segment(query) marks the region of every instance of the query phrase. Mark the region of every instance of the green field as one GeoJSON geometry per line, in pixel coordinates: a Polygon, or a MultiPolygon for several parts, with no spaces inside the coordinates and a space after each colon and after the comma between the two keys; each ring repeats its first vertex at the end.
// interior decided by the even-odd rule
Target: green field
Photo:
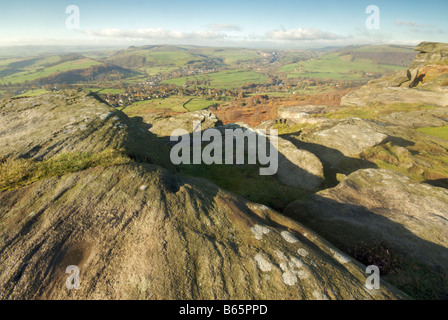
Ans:
{"type": "Polygon", "coordinates": [[[44,89],[37,89],[35,90],[30,90],[27,92],[23,94],[15,96],[16,97],[33,97],[48,93],[50,92],[44,89]]]}
{"type": "Polygon", "coordinates": [[[191,112],[201,110],[206,108],[216,103],[215,101],[211,101],[194,97],[186,96],[172,96],[162,99],[157,99],[145,101],[138,101],[129,106],[122,110],[129,116],[137,116],[148,113],[152,113],[157,112],[157,109],[161,109],[158,111],[169,110],[176,112],[191,112]]]}
{"type": "Polygon", "coordinates": [[[178,96],[172,96],[162,99],[157,99],[145,101],[139,101],[134,103],[130,106],[126,107],[123,111],[127,114],[132,116],[134,115],[138,115],[142,113],[146,113],[148,111],[153,111],[153,109],[162,109],[171,110],[177,112],[186,112],[185,108],[182,106],[186,103],[191,99],[190,97],[178,96]]]}
{"type": "Polygon", "coordinates": [[[192,100],[185,104],[185,108],[189,110],[188,111],[192,112],[202,110],[207,108],[214,104],[219,103],[215,101],[213,101],[197,98],[193,98],[192,100]]]}
{"type": "Polygon", "coordinates": [[[246,95],[249,96],[266,95],[270,96],[271,97],[286,97],[292,94],[292,92],[255,92],[257,93],[253,93],[246,95]]]}
{"type": "Polygon", "coordinates": [[[365,46],[358,48],[357,48],[352,51],[363,52],[391,52],[404,53],[408,53],[414,49],[411,47],[405,47],[386,45],[377,45],[375,46],[365,46]]]}
{"type": "Polygon", "coordinates": [[[196,46],[148,46],[144,47],[133,47],[123,50],[117,52],[112,56],[108,58],[109,62],[136,70],[145,71],[150,75],[154,75],[158,73],[168,73],[178,67],[192,66],[205,64],[222,67],[226,65],[230,67],[236,67],[242,63],[255,62],[259,62],[263,60],[263,56],[259,54],[259,50],[251,49],[229,48],[195,47],[196,46]]]}
{"type": "Polygon", "coordinates": [[[443,139],[448,140],[448,126],[444,126],[446,127],[431,127],[421,128],[417,129],[417,131],[433,136],[438,137],[443,139]]]}
{"type": "Polygon", "coordinates": [[[210,85],[205,87],[228,89],[238,88],[248,83],[261,84],[267,82],[268,78],[262,74],[254,71],[245,71],[241,69],[235,70],[228,70],[204,75],[200,75],[188,77],[183,77],[172,79],[165,81],[165,83],[172,84],[179,86],[186,85],[187,81],[192,81],[196,80],[201,81],[209,81],[210,85]]]}
{"type": "Polygon", "coordinates": [[[86,88],[85,91],[91,91],[98,94],[119,94],[124,93],[127,91],[123,89],[107,88],[86,88]]]}
{"type": "Polygon", "coordinates": [[[14,58],[7,58],[5,59],[0,59],[0,67],[6,66],[10,64],[15,62],[20,61],[20,59],[14,58]]]}
{"type": "Polygon", "coordinates": [[[394,71],[402,69],[402,67],[391,65],[385,65],[377,64],[368,59],[357,59],[351,60],[349,55],[342,56],[338,53],[330,53],[322,56],[316,59],[307,60],[292,64],[285,65],[278,70],[281,72],[286,73],[288,78],[311,78],[335,80],[358,80],[363,79],[362,72],[383,72],[391,70],[394,71]]]}
{"type": "Polygon", "coordinates": [[[166,71],[163,68],[174,68],[185,65],[191,61],[205,60],[205,57],[198,56],[183,48],[171,46],[156,46],[152,47],[130,48],[117,52],[117,54],[108,58],[108,60],[112,63],[136,70],[137,69],[143,71],[147,70],[151,73],[151,68],[158,68],[162,67],[162,69],[158,69],[157,71],[166,71]],[[145,58],[144,62],[140,59],[145,58]]]}
{"type": "Polygon", "coordinates": [[[241,63],[255,60],[260,59],[260,56],[258,55],[256,50],[245,49],[231,48],[202,48],[200,49],[189,49],[192,51],[201,54],[216,58],[222,59],[225,64],[230,65],[236,65],[241,63]]]}
{"type": "Polygon", "coordinates": [[[29,67],[30,69],[2,78],[0,81],[1,84],[5,84],[9,82],[14,83],[22,83],[28,80],[29,81],[35,80],[41,78],[47,77],[55,73],[68,71],[73,70],[81,69],[85,69],[95,65],[99,65],[103,64],[97,61],[86,58],[78,59],[77,60],[69,61],[49,67],[42,67],[36,68],[32,66],[29,67]]]}
{"type": "Polygon", "coordinates": [[[148,75],[153,76],[158,74],[169,73],[177,69],[178,68],[174,66],[172,67],[168,67],[161,66],[157,67],[149,67],[141,70],[147,73],[148,75]]]}

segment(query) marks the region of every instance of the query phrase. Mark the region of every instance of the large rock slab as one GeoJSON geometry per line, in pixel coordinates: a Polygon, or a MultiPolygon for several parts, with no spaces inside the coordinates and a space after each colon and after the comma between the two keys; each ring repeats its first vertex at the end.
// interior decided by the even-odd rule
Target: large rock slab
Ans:
{"type": "Polygon", "coordinates": [[[444,43],[428,42],[423,42],[415,47],[415,51],[419,51],[420,52],[417,56],[413,62],[410,67],[411,69],[421,67],[425,65],[432,64],[448,64],[448,44],[444,43]]]}
{"type": "MultiPolygon", "coordinates": [[[[294,144],[287,140],[277,136],[278,168],[276,175],[280,183],[286,186],[297,187],[308,191],[312,191],[319,187],[324,180],[324,172],[322,163],[317,156],[310,152],[296,147],[294,144]]],[[[215,128],[224,134],[227,129],[236,130],[240,129],[244,131],[249,130],[258,135],[265,135],[271,142],[269,148],[275,148],[270,135],[270,130],[262,129],[256,129],[245,123],[235,123],[215,128]]],[[[257,146],[249,146],[245,143],[245,152],[248,152],[249,148],[254,148],[257,146]]]]}
{"type": "Polygon", "coordinates": [[[109,106],[93,94],[80,93],[75,91],[62,91],[55,93],[42,95],[38,97],[4,100],[0,102],[0,158],[32,158],[38,160],[47,159],[58,154],[70,152],[100,152],[108,148],[117,150],[121,149],[126,150],[127,154],[150,162],[159,164],[166,163],[166,159],[163,155],[169,154],[163,143],[157,140],[155,136],[147,131],[149,127],[136,119],[130,119],[123,113],[109,106]]]}
{"type": "Polygon", "coordinates": [[[389,137],[384,133],[384,129],[380,126],[370,121],[354,118],[350,118],[335,122],[328,126],[314,130],[303,138],[306,142],[317,144],[340,151],[345,156],[354,156],[358,155],[367,148],[373,147],[382,143],[389,137]]]}
{"type": "Polygon", "coordinates": [[[297,187],[310,191],[315,189],[321,185],[324,180],[324,171],[323,166],[319,158],[310,152],[298,148],[290,142],[282,138],[278,138],[279,164],[277,176],[281,183],[288,186],[297,187]]]}
{"type": "Polygon", "coordinates": [[[49,178],[15,190],[0,192],[0,287],[0,299],[255,299],[407,299],[406,295],[384,282],[379,290],[368,290],[365,286],[368,275],[364,267],[346,256],[312,231],[266,207],[252,203],[228,193],[201,179],[188,179],[151,165],[127,165],[107,168],[99,167],[57,178],[49,178]],[[66,267],[76,265],[80,271],[80,290],[66,290],[66,267]]]}
{"type": "Polygon", "coordinates": [[[337,187],[319,192],[306,201],[300,201],[290,204],[284,213],[295,218],[347,252],[353,252],[362,244],[384,243],[389,250],[403,259],[405,265],[401,265],[400,269],[406,269],[409,275],[418,286],[429,280],[416,269],[412,269],[414,262],[428,266],[439,279],[436,284],[440,290],[446,290],[448,284],[444,275],[448,270],[448,190],[412,181],[407,177],[392,171],[373,169],[365,169],[353,173],[337,187]]]}
{"type": "Polygon", "coordinates": [[[403,127],[413,128],[434,127],[442,127],[448,124],[448,108],[437,108],[434,109],[405,112],[393,113],[389,115],[379,118],[379,121],[392,125],[403,127]]]}
{"type": "Polygon", "coordinates": [[[398,71],[394,75],[371,81],[360,89],[348,94],[341,99],[341,105],[351,107],[362,107],[371,104],[392,104],[396,103],[415,104],[423,104],[444,107],[448,105],[448,91],[445,84],[448,78],[448,44],[440,43],[431,43],[425,42],[417,46],[415,50],[420,52],[407,70],[398,71]]]}
{"type": "Polygon", "coordinates": [[[173,116],[168,116],[154,115],[151,117],[146,117],[145,121],[151,125],[150,131],[160,137],[170,137],[172,132],[178,129],[182,129],[187,131],[190,133],[198,129],[193,127],[193,123],[198,120],[201,124],[201,130],[205,130],[211,128],[221,125],[221,122],[213,112],[206,110],[199,110],[201,111],[191,112],[185,113],[173,116]]]}
{"type": "Polygon", "coordinates": [[[326,112],[328,108],[327,106],[317,105],[307,105],[305,106],[293,106],[283,107],[278,109],[278,118],[280,119],[284,119],[299,120],[303,118],[305,115],[305,117],[311,115],[322,115],[326,112]]]}
{"type": "Polygon", "coordinates": [[[360,89],[348,94],[341,99],[341,106],[356,107],[362,107],[371,104],[379,103],[388,104],[398,103],[413,104],[423,104],[443,107],[448,106],[448,94],[444,92],[435,92],[418,89],[419,88],[412,89],[400,87],[392,87],[376,88],[368,84],[360,89]]]}
{"type": "Polygon", "coordinates": [[[69,151],[100,151],[108,147],[119,148],[123,141],[119,133],[124,133],[126,124],[121,121],[125,118],[112,108],[90,96],[74,92],[64,92],[62,93],[48,94],[35,98],[26,98],[6,100],[0,103],[0,151],[2,157],[32,157],[41,159],[50,157],[60,152],[69,151]]]}

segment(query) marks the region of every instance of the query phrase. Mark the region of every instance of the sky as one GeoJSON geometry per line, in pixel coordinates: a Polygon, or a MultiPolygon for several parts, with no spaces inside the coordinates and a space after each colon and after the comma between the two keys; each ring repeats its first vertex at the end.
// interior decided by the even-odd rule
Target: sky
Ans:
{"type": "Polygon", "coordinates": [[[396,0],[392,1],[368,0],[269,0],[228,0],[224,1],[184,0],[157,1],[149,0],[130,0],[126,1],[110,0],[20,0],[10,1],[0,0],[0,46],[29,45],[122,46],[156,44],[274,48],[313,48],[359,44],[392,44],[415,45],[423,41],[448,42],[448,0],[396,0]]]}

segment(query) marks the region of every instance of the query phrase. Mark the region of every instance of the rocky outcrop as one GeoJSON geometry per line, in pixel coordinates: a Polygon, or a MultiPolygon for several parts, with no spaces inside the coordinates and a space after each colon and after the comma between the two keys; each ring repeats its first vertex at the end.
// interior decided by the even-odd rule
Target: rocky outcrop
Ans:
{"type": "Polygon", "coordinates": [[[446,84],[448,80],[448,44],[438,43],[422,43],[414,49],[420,52],[407,70],[400,71],[392,76],[371,81],[359,90],[349,93],[341,99],[341,106],[353,106],[358,107],[376,103],[388,104],[395,103],[416,103],[439,106],[448,106],[448,94],[446,84]]]}
{"type": "MultiPolygon", "coordinates": [[[[349,176],[337,187],[319,192],[306,201],[299,201],[292,204],[284,211],[287,215],[296,219],[317,232],[346,252],[354,253],[360,245],[368,246],[378,242],[382,242],[393,255],[400,258],[401,263],[398,268],[405,271],[411,279],[412,286],[420,287],[429,279],[422,269],[422,265],[428,267],[434,278],[438,280],[433,284],[441,295],[448,287],[446,275],[448,269],[448,202],[448,190],[412,181],[407,177],[389,170],[366,169],[357,171],[349,176]]],[[[391,281],[395,279],[401,285],[398,274],[396,278],[392,276],[391,281]]]]}
{"type": "Polygon", "coordinates": [[[100,152],[108,148],[117,149],[124,149],[130,156],[138,158],[144,158],[149,162],[160,164],[167,163],[167,159],[161,156],[168,153],[165,145],[148,132],[148,127],[136,118],[131,120],[123,113],[98,100],[94,95],[72,91],[64,91],[62,92],[42,95],[38,97],[6,100],[0,102],[0,157],[9,158],[31,158],[39,160],[47,159],[55,155],[68,152],[100,152]]]}
{"type": "Polygon", "coordinates": [[[0,271],[1,299],[289,299],[398,299],[407,297],[384,282],[379,290],[368,290],[365,286],[367,274],[362,266],[345,256],[314,233],[266,207],[248,202],[201,180],[186,179],[154,166],[144,165],[129,165],[109,168],[100,167],[56,178],[47,179],[19,189],[0,193],[0,271]],[[80,268],[80,290],[66,290],[65,283],[68,276],[64,270],[72,264],[80,268]]]}
{"type": "MultiPolygon", "coordinates": [[[[409,297],[383,281],[379,290],[367,290],[365,267],[346,256],[312,231],[264,206],[249,202],[219,188],[203,179],[187,178],[156,165],[141,162],[153,162],[150,153],[141,159],[121,165],[103,165],[33,181],[23,186],[0,192],[0,299],[324,299],[405,299],[409,297]],[[68,266],[76,266],[80,272],[80,288],[72,290],[66,288],[68,266]]],[[[61,93],[52,97],[7,101],[1,109],[9,123],[2,119],[2,152],[7,159],[18,157],[37,146],[34,156],[49,159],[71,150],[95,152],[104,148],[130,148],[137,145],[142,156],[149,152],[164,154],[158,147],[159,140],[149,133],[143,123],[134,122],[89,97],[61,93]],[[27,143],[12,144],[8,134],[23,138],[27,143]],[[42,139],[52,133],[55,137],[46,144],[42,139]],[[68,133],[56,131],[56,127],[72,131],[68,133]],[[137,139],[134,131],[142,133],[141,141],[137,139]]]]}
{"type": "Polygon", "coordinates": [[[337,150],[345,156],[354,156],[358,155],[364,150],[382,143],[387,139],[384,128],[370,121],[354,118],[349,118],[338,121],[334,121],[329,125],[317,128],[301,138],[306,142],[320,145],[332,149],[337,150]]]}
{"type": "Polygon", "coordinates": [[[278,109],[278,118],[291,119],[299,119],[304,115],[302,114],[315,115],[321,115],[327,112],[328,106],[316,105],[306,105],[304,106],[295,106],[283,107],[278,109]]]}
{"type": "Polygon", "coordinates": [[[292,106],[280,108],[278,110],[278,117],[279,121],[283,121],[291,125],[298,124],[309,124],[313,125],[328,121],[323,115],[327,111],[328,107],[327,106],[309,105],[307,106],[292,106]]]}
{"type": "Polygon", "coordinates": [[[415,89],[391,87],[385,88],[376,88],[366,85],[366,86],[343,97],[341,101],[341,106],[362,107],[368,105],[369,103],[374,104],[392,104],[396,103],[415,104],[423,104],[427,105],[440,106],[444,107],[448,105],[448,94],[441,92],[434,92],[415,89]]]}
{"type": "Polygon", "coordinates": [[[413,128],[434,127],[442,127],[448,124],[448,108],[435,108],[422,111],[417,111],[403,112],[393,113],[389,115],[385,116],[379,118],[379,121],[392,125],[403,127],[413,128]]]}
{"type": "Polygon", "coordinates": [[[310,152],[297,148],[294,144],[284,139],[280,138],[278,139],[279,161],[277,176],[281,183],[288,186],[297,187],[310,191],[314,190],[321,185],[324,180],[324,173],[323,166],[319,158],[310,152]]]}
{"type": "Polygon", "coordinates": [[[427,42],[423,42],[418,45],[414,50],[420,52],[414,60],[410,67],[411,71],[413,69],[422,67],[429,64],[448,64],[448,44],[444,43],[427,42]]]}
{"type": "Polygon", "coordinates": [[[197,129],[193,127],[193,122],[198,120],[201,124],[201,130],[205,130],[211,128],[221,125],[221,122],[213,112],[206,110],[199,110],[201,111],[191,112],[185,113],[173,116],[167,116],[155,115],[146,117],[145,121],[151,125],[150,131],[160,137],[170,137],[172,132],[177,129],[182,129],[186,130],[190,133],[197,129]]]}

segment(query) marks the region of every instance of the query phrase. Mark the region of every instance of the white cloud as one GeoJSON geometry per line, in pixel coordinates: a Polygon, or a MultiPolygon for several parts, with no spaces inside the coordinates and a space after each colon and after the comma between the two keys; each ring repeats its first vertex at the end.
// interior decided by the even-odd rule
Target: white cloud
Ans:
{"type": "Polygon", "coordinates": [[[217,31],[242,31],[242,29],[239,25],[231,24],[213,24],[208,26],[210,30],[217,31]]]}
{"type": "Polygon", "coordinates": [[[115,28],[105,28],[97,31],[93,30],[83,30],[82,32],[88,36],[111,37],[117,38],[138,39],[144,39],[167,40],[173,39],[177,40],[188,39],[221,39],[226,37],[226,35],[215,31],[207,30],[201,30],[190,32],[168,30],[161,28],[138,29],[134,30],[126,30],[115,28]]]}
{"type": "Polygon", "coordinates": [[[420,24],[416,22],[412,21],[396,20],[394,25],[401,27],[406,27],[410,28],[409,30],[415,33],[422,33],[422,32],[430,34],[430,33],[434,33],[445,34],[444,30],[440,29],[437,25],[433,24],[420,24]]]}
{"type": "Polygon", "coordinates": [[[400,20],[396,20],[395,23],[395,25],[400,26],[410,26],[412,27],[417,26],[417,23],[412,21],[406,21],[400,20]]]}
{"type": "Polygon", "coordinates": [[[324,32],[317,29],[307,28],[298,28],[294,29],[284,29],[271,31],[266,34],[269,39],[278,40],[288,40],[292,41],[309,40],[332,40],[343,39],[344,37],[328,32],[324,32]]]}

